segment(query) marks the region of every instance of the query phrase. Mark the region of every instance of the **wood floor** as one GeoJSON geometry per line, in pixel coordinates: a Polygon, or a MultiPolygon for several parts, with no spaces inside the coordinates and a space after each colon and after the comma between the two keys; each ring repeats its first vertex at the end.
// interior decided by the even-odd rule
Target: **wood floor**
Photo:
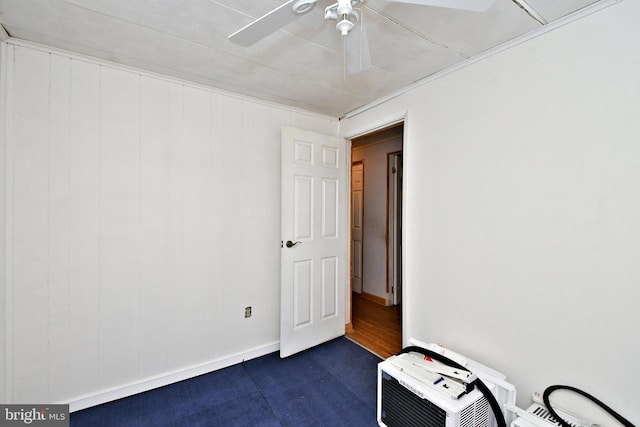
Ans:
{"type": "Polygon", "coordinates": [[[383,358],[396,354],[401,350],[402,343],[401,334],[401,306],[384,306],[366,299],[359,294],[353,292],[352,297],[352,322],[353,330],[347,333],[346,336],[362,345],[383,358]]]}

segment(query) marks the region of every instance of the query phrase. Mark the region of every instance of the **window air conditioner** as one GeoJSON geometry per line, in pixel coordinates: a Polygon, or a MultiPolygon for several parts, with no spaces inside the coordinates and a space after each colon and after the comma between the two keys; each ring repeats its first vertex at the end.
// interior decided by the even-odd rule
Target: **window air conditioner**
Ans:
{"type": "MultiPolygon", "coordinates": [[[[493,427],[497,425],[488,401],[478,389],[465,393],[459,393],[453,389],[456,385],[448,386],[438,382],[438,387],[433,386],[434,381],[428,372],[423,374],[407,367],[399,355],[391,357],[378,364],[378,387],[377,420],[380,427],[390,427],[425,426],[432,427],[493,427]]],[[[503,375],[448,350],[432,344],[425,344],[410,339],[410,344],[436,351],[460,363],[482,379],[497,399],[501,407],[515,402],[515,388],[505,380],[503,375]],[[482,373],[478,367],[487,368],[482,373]]]]}

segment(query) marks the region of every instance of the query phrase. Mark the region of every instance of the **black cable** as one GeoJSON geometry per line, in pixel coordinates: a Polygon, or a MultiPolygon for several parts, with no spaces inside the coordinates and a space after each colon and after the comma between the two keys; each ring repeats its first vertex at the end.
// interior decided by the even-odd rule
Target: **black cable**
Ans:
{"type": "MultiPolygon", "coordinates": [[[[488,401],[492,409],[495,418],[498,424],[498,427],[506,427],[506,421],[499,404],[493,394],[482,380],[479,378],[472,382],[482,393],[488,401]]],[[[456,362],[438,353],[416,346],[410,346],[401,350],[399,354],[411,352],[416,352],[422,354],[445,364],[452,367],[468,371],[468,369],[456,362]]]]}
{"type": "Polygon", "coordinates": [[[559,416],[552,407],[550,403],[549,397],[554,391],[563,389],[571,391],[581,395],[587,398],[599,406],[623,425],[627,427],[635,427],[632,423],[627,420],[618,413],[598,399],[586,392],[571,386],[565,385],[554,385],[547,387],[543,393],[543,400],[546,407],[550,414],[560,423],[562,427],[573,427],[559,416]]]}

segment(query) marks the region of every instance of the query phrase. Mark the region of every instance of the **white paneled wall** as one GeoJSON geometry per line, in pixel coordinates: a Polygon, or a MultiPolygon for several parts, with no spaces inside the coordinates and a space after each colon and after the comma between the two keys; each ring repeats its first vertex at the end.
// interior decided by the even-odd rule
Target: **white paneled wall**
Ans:
{"type": "MultiPolygon", "coordinates": [[[[7,381],[6,358],[7,357],[6,322],[8,316],[6,301],[6,261],[5,250],[6,246],[5,229],[6,220],[5,199],[5,191],[6,173],[0,173],[0,307],[4,308],[0,314],[0,402],[7,402],[5,385],[7,381]]],[[[0,43],[0,149],[0,171],[6,170],[5,164],[6,140],[1,135],[5,135],[6,127],[5,103],[6,99],[6,69],[3,65],[6,59],[7,45],[4,43],[0,43]]]]}
{"type": "Polygon", "coordinates": [[[70,402],[222,360],[274,350],[279,337],[280,129],[283,124],[336,135],[337,120],[268,104],[35,46],[13,42],[3,46],[6,106],[6,171],[3,175],[6,220],[4,284],[6,357],[6,402],[70,402]],[[253,317],[244,319],[244,306],[253,305],[253,317]]]}

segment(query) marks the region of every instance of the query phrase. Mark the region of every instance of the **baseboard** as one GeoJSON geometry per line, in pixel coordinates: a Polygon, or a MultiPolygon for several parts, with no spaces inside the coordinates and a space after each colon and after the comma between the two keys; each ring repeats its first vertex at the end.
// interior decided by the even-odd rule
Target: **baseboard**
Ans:
{"type": "Polygon", "coordinates": [[[185,368],[120,386],[101,391],[94,394],[84,396],[62,403],[70,405],[70,412],[78,411],[87,408],[130,396],[191,378],[221,369],[274,352],[280,350],[279,342],[275,342],[240,353],[185,368]]]}
{"type": "Polygon", "coordinates": [[[381,305],[386,306],[387,306],[387,301],[386,299],[366,292],[362,292],[361,295],[362,298],[381,305]]]}

